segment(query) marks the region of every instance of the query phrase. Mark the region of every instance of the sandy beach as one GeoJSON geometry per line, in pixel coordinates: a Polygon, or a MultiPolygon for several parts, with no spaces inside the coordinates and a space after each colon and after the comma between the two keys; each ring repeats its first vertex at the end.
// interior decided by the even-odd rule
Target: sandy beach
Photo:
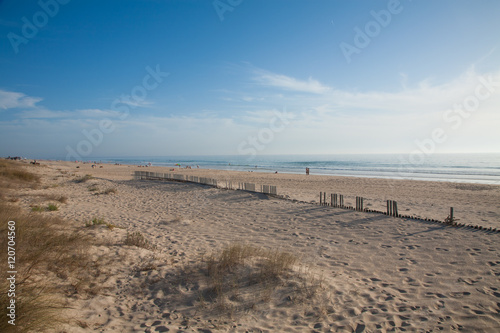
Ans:
{"type": "MultiPolygon", "coordinates": [[[[355,196],[364,196],[367,209],[385,210],[386,200],[396,200],[401,214],[444,220],[453,206],[460,223],[500,228],[500,186],[436,182],[280,174],[193,169],[175,169],[174,173],[215,178],[222,182],[249,182],[258,185],[275,185],[286,200],[257,193],[221,189],[197,184],[133,179],[133,171],[169,172],[170,168],[99,164],[95,169],[89,164],[70,162],[41,161],[41,166],[30,166],[29,170],[42,175],[42,187],[22,190],[17,205],[28,210],[45,196],[58,195],[67,197],[67,202],[58,204],[58,211],[38,213],[58,215],[90,235],[96,241],[89,249],[93,259],[100,264],[101,273],[94,280],[100,288],[92,294],[74,293],[66,297],[68,323],[57,332],[320,332],[455,331],[496,332],[500,330],[500,233],[452,227],[441,224],[322,206],[318,205],[320,191],[343,194],[347,205],[355,205],[355,196]],[[235,245],[281,251],[293,255],[297,260],[273,285],[227,280],[225,284],[235,284],[221,300],[211,296],[211,283],[204,272],[208,258],[225,247],[235,245]],[[152,244],[148,249],[124,244],[127,234],[139,232],[152,244]],[[117,226],[113,229],[102,225],[85,227],[95,217],[117,226]],[[88,174],[93,178],[79,183],[74,180],[88,174]]],[[[248,262],[259,261],[260,254],[248,262]]]]}

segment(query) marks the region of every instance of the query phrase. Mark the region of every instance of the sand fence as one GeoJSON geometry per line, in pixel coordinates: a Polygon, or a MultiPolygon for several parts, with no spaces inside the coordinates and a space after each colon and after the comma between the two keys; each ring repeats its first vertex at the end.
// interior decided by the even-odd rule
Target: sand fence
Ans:
{"type": "Polygon", "coordinates": [[[393,200],[386,200],[387,211],[382,211],[365,208],[364,207],[365,198],[357,196],[355,206],[344,205],[344,196],[341,194],[332,193],[328,197],[326,192],[320,192],[319,197],[319,205],[324,206],[329,206],[335,208],[339,208],[371,213],[377,213],[400,218],[410,219],[444,224],[449,226],[456,227],[469,228],[491,232],[500,232],[500,229],[490,227],[488,228],[477,225],[458,223],[454,215],[454,207],[449,207],[449,214],[443,221],[434,219],[424,218],[409,215],[399,214],[398,209],[398,203],[393,200]]]}
{"type": "Polygon", "coordinates": [[[164,173],[141,171],[134,171],[134,179],[153,180],[160,180],[175,181],[196,183],[215,187],[223,189],[234,190],[241,190],[260,193],[277,196],[277,187],[272,185],[261,185],[258,187],[253,183],[248,183],[242,182],[234,183],[230,181],[219,181],[213,178],[201,177],[180,174],[164,173]]]}

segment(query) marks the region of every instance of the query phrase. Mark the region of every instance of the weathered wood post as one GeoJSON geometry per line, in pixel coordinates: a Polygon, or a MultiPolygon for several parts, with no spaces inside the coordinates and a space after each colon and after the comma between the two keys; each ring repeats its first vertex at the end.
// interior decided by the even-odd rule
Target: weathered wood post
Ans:
{"type": "Polygon", "coordinates": [[[331,195],[330,206],[333,207],[334,205],[334,198],[333,200],[334,195],[332,193],[331,195]]]}
{"type": "Polygon", "coordinates": [[[388,215],[393,216],[397,216],[397,205],[396,201],[392,200],[388,200],[388,215]]]}
{"type": "Polygon", "coordinates": [[[322,192],[320,192],[320,200],[319,204],[322,205],[322,192]]]}
{"type": "Polygon", "coordinates": [[[454,208],[452,207],[450,207],[450,223],[453,223],[454,219],[454,208]]]}
{"type": "Polygon", "coordinates": [[[326,205],[327,205],[326,198],[326,192],[324,192],[323,195],[323,204],[326,205]]]}

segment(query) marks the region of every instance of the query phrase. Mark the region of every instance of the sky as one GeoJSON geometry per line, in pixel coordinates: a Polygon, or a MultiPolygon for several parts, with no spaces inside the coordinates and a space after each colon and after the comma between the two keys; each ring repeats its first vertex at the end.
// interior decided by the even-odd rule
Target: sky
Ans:
{"type": "Polygon", "coordinates": [[[316,0],[42,0],[38,1],[0,0],[0,155],[81,160],[104,157],[194,155],[322,154],[411,153],[427,154],[440,153],[500,152],[500,0],[402,0],[374,1],[316,0]]]}

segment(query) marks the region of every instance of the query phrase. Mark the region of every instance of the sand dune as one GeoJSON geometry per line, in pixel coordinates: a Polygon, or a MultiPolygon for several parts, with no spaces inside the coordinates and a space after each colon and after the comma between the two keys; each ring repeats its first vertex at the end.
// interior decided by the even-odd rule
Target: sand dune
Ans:
{"type": "MultiPolygon", "coordinates": [[[[445,225],[327,207],[309,203],[273,198],[260,194],[219,189],[198,184],[134,180],[132,174],[136,167],[107,165],[93,170],[87,165],[64,162],[45,162],[38,172],[44,175],[45,188],[33,191],[18,203],[27,207],[35,200],[33,194],[60,194],[68,197],[68,202],[54,213],[81,225],[96,216],[123,228],[110,229],[103,226],[88,228],[98,242],[90,251],[102,263],[103,271],[98,281],[103,290],[92,297],[77,295],[68,298],[69,314],[74,320],[64,330],[72,332],[102,331],[107,332],[175,332],[179,331],[290,332],[318,331],[361,332],[458,330],[488,332],[500,331],[500,234],[476,230],[451,228],[445,225]],[[207,255],[230,244],[246,244],[293,253],[299,260],[290,274],[271,290],[252,289],[251,285],[238,287],[238,297],[229,298],[226,309],[218,311],[209,298],[204,300],[208,286],[203,263],[207,255]],[[140,231],[157,248],[152,250],[123,245],[126,234],[140,231]],[[74,177],[91,173],[95,178],[83,183],[74,183],[74,177]],[[108,188],[116,188],[116,194],[94,195],[108,188]],[[98,189],[89,192],[89,185],[98,189]]],[[[447,215],[450,206],[454,206],[460,222],[499,227],[500,186],[370,179],[194,170],[180,170],[184,174],[209,176],[222,180],[243,181],[277,186],[280,194],[302,201],[317,201],[319,191],[345,194],[351,202],[355,195],[364,196],[374,209],[384,209],[386,199],[398,200],[400,209],[410,209],[407,213],[442,219],[447,215]]],[[[147,171],[166,172],[154,166],[147,171]]]]}

